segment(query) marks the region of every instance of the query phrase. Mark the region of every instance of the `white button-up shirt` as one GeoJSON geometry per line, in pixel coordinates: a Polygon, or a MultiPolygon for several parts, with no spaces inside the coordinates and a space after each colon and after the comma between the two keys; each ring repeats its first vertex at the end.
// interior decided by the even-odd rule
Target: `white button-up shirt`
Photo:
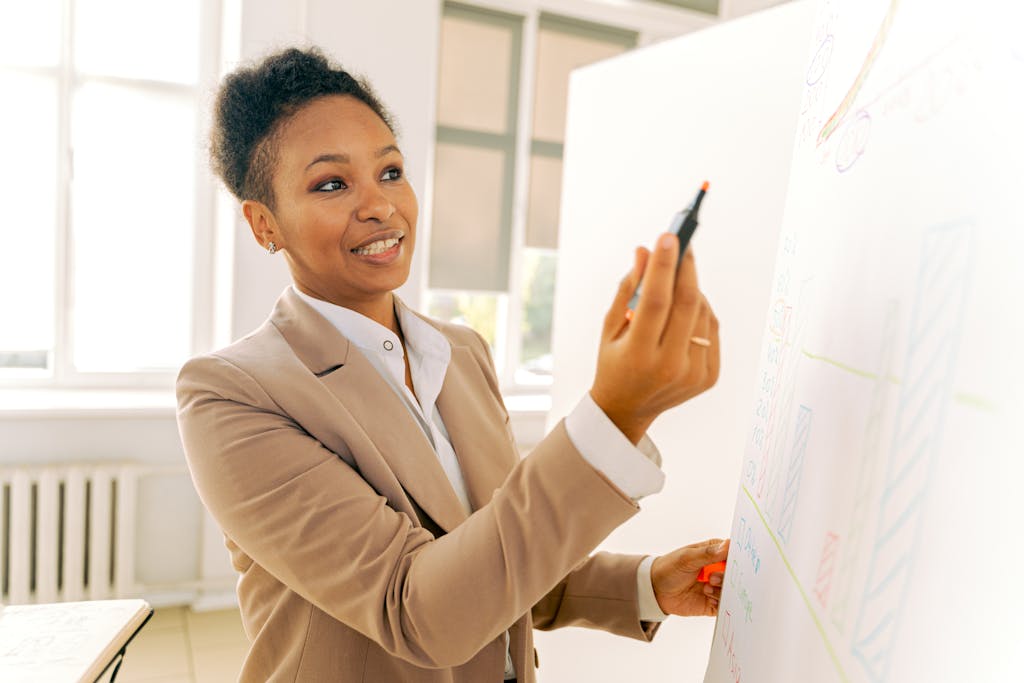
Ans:
{"type": "MultiPolygon", "coordinates": [[[[451,345],[443,334],[417,316],[395,295],[395,311],[404,336],[414,394],[405,383],[405,356],[401,341],[390,329],[355,311],[315,298],[295,289],[297,295],[333,324],[337,330],[359,349],[400,398],[432,444],[439,461],[467,515],[472,513],[465,481],[442,418],[436,404],[451,357],[451,345]]],[[[637,446],[633,445],[594,402],[587,393],[565,421],[568,436],[584,458],[624,492],[635,500],[660,491],[664,484],[660,453],[646,435],[637,446]]],[[[640,565],[637,575],[640,619],[644,621],[663,621],[667,616],[661,611],[654,596],[650,574],[653,557],[649,556],[640,565]]],[[[508,652],[506,658],[506,678],[515,677],[508,652]]]]}

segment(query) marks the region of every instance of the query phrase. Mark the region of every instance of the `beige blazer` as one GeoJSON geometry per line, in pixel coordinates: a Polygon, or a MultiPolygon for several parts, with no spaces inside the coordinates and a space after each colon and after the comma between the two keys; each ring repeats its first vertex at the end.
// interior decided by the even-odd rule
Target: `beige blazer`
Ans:
{"type": "Polygon", "coordinates": [[[583,625],[649,641],[657,627],[638,621],[636,573],[641,557],[590,553],[607,534],[638,511],[635,504],[581,457],[560,423],[524,460],[518,457],[486,344],[472,329],[427,320],[450,340],[453,354],[437,403],[464,475],[474,512],[467,518],[425,435],[396,394],[359,350],[289,288],[280,298],[269,320],[252,334],[218,352],[193,359],[182,368],[177,385],[179,425],[190,470],[201,499],[222,528],[239,580],[237,588],[244,628],[252,644],[241,673],[241,681],[497,683],[503,679],[507,629],[519,682],[536,680],[531,630],[583,625]]]}

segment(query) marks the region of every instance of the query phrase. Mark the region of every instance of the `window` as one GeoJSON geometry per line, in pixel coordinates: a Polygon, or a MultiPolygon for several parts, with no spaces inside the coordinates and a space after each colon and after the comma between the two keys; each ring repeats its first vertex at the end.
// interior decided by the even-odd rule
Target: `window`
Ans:
{"type": "Polygon", "coordinates": [[[199,170],[205,163],[200,137],[200,85],[214,61],[211,45],[202,42],[212,7],[197,0],[158,4],[119,0],[36,0],[0,4],[0,84],[5,104],[0,110],[0,196],[6,215],[0,226],[3,253],[0,273],[0,380],[42,385],[137,384],[152,380],[164,383],[194,348],[197,330],[193,301],[200,276],[196,268],[197,225],[209,225],[210,183],[199,170]]]}
{"type": "Polygon", "coordinates": [[[539,11],[525,16],[463,4],[447,3],[442,20],[433,206],[428,277],[427,309],[432,316],[472,325],[490,342],[505,388],[550,385],[552,309],[555,279],[565,117],[569,74],[574,68],[625,52],[637,44],[638,33],[539,11]]]}

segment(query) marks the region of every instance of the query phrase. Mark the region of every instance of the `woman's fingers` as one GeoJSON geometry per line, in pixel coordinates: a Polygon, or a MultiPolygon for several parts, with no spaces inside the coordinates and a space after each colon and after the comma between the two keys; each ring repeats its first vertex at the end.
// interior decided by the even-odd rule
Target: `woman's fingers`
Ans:
{"type": "Polygon", "coordinates": [[[720,371],[720,352],[719,329],[719,322],[713,311],[709,307],[709,322],[710,326],[709,331],[708,338],[711,343],[707,359],[708,377],[709,386],[713,386],[717,381],[720,371]]]}
{"type": "Polygon", "coordinates": [[[650,254],[645,248],[639,247],[635,250],[633,267],[627,275],[621,280],[611,306],[605,317],[602,334],[605,339],[612,339],[617,337],[627,322],[626,316],[628,308],[628,304],[643,276],[650,254]]]}
{"type": "Polygon", "coordinates": [[[692,251],[688,249],[680,265],[678,277],[675,282],[671,314],[660,338],[662,344],[667,345],[671,348],[681,348],[691,345],[690,339],[694,336],[709,338],[710,326],[704,326],[706,316],[710,313],[709,305],[697,286],[695,260],[692,251]]]}
{"type": "MultiPolygon", "coordinates": [[[[661,338],[673,304],[675,284],[677,277],[678,239],[674,234],[666,233],[661,235],[654,251],[650,256],[641,284],[642,290],[632,322],[630,334],[640,339],[650,340],[653,346],[661,338]]],[[[690,273],[695,280],[695,269],[691,268],[690,273]]],[[[684,275],[681,267],[680,276],[684,275]]]]}

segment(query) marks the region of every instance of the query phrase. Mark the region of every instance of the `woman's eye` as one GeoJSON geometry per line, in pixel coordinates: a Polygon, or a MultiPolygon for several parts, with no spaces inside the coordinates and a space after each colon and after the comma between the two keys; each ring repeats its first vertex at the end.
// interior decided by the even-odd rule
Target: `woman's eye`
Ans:
{"type": "Polygon", "coordinates": [[[402,176],[402,170],[397,167],[391,167],[384,171],[382,178],[384,180],[399,180],[402,176]]]}
{"type": "Polygon", "coordinates": [[[338,179],[332,179],[316,187],[316,191],[321,192],[332,192],[345,188],[344,183],[338,179]]]}

